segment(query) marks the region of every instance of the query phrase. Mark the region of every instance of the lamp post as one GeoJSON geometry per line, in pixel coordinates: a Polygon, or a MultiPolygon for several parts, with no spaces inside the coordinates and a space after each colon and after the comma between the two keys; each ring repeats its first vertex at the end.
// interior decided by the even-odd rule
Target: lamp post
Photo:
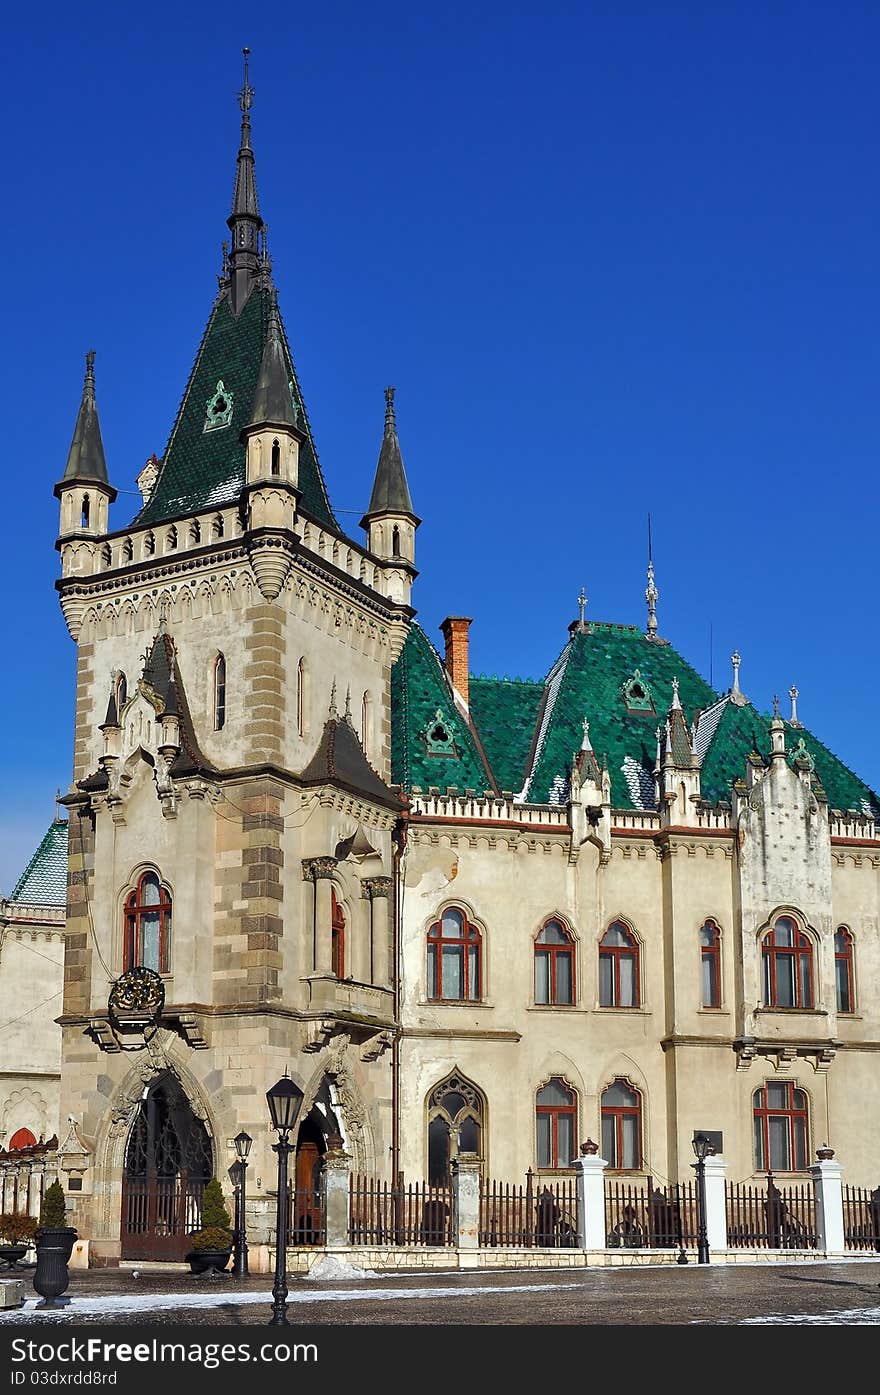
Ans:
{"type": "Polygon", "coordinates": [[[238,1160],[229,1168],[228,1173],[234,1186],[235,1202],[234,1248],[233,1273],[239,1277],[248,1275],[249,1271],[247,1242],[246,1237],[246,1190],[245,1185],[247,1162],[252,1143],[251,1137],[243,1130],[233,1139],[238,1160]]]}
{"type": "Polygon", "coordinates": [[[714,1153],[714,1149],[709,1138],[702,1131],[694,1134],[692,1145],[697,1161],[694,1165],[697,1174],[698,1194],[698,1264],[706,1264],[710,1263],[706,1216],[705,1163],[706,1157],[714,1153]]]}
{"type": "Polygon", "coordinates": [[[275,1283],[272,1290],[273,1306],[269,1325],[289,1325],[286,1313],[288,1289],[286,1279],[287,1221],[287,1161],[293,1146],[290,1142],[290,1134],[296,1124],[303,1098],[303,1091],[286,1074],[267,1093],[272,1128],[278,1133],[278,1142],[272,1147],[278,1156],[275,1283]]]}

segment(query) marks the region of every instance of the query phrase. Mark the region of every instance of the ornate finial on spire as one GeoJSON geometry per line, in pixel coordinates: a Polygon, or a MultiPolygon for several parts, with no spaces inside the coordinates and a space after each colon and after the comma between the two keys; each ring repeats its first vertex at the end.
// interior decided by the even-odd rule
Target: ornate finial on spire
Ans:
{"type": "Polygon", "coordinates": [[[95,396],[95,376],[94,371],[95,351],[91,348],[86,354],[86,364],[84,382],[84,395],[94,402],[95,396]]]}
{"type": "Polygon", "coordinates": [[[329,717],[333,719],[337,718],[336,691],[336,683],[335,676],[332,683],[329,710],[329,717]]]}
{"type": "Polygon", "coordinates": [[[779,705],[780,700],[778,694],[774,694],[773,697],[774,718],[778,720],[780,716],[779,705]]]}
{"type": "Polygon", "coordinates": [[[248,118],[248,113],[252,104],[254,94],[254,90],[249,83],[249,57],[250,51],[248,47],[244,47],[242,51],[244,59],[244,81],[243,86],[239,93],[239,105],[246,121],[248,118]]]}
{"type": "Polygon", "coordinates": [[[56,789],[55,802],[55,822],[59,822],[61,817],[60,810],[60,802],[62,797],[62,793],[60,787],[56,789]]]}
{"type": "Polygon", "coordinates": [[[394,400],[396,389],[394,386],[387,386],[384,393],[386,402],[385,423],[386,432],[396,428],[396,421],[394,404],[394,400]]]}
{"type": "Polygon", "coordinates": [[[581,746],[581,750],[587,751],[592,750],[589,735],[589,721],[585,716],[582,725],[583,733],[583,737],[581,746]]]}
{"type": "Polygon", "coordinates": [[[586,631],[585,616],[585,610],[588,600],[584,587],[582,585],[578,598],[578,614],[577,631],[582,632],[586,631]]]}
{"type": "Polygon", "coordinates": [[[797,708],[797,700],[799,696],[799,690],[794,684],[789,690],[789,696],[791,700],[791,712],[790,725],[798,728],[802,726],[798,719],[797,708]]]}
{"type": "Polygon", "coordinates": [[[679,685],[677,677],[674,677],[672,681],[672,694],[671,709],[681,709],[681,704],[679,694],[679,685]]]}
{"type": "Polygon", "coordinates": [[[345,713],[344,711],[345,719],[351,722],[352,717],[351,708],[351,689],[349,684],[346,691],[345,713]]]}
{"type": "Polygon", "coordinates": [[[741,657],[737,649],[730,658],[733,666],[733,685],[730,694],[730,699],[736,706],[742,706],[746,704],[748,700],[740,690],[739,679],[739,672],[741,661],[741,657]]]}
{"type": "Polygon", "coordinates": [[[646,634],[649,639],[656,638],[658,627],[656,613],[657,602],[659,598],[659,592],[655,584],[655,579],[652,550],[651,515],[648,513],[648,557],[647,580],[648,584],[645,593],[645,598],[648,609],[648,617],[646,634]]]}

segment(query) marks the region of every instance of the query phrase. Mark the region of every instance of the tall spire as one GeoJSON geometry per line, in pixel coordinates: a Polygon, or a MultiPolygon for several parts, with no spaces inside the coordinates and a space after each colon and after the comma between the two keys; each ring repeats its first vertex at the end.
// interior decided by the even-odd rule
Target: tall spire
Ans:
{"type": "Polygon", "coordinates": [[[269,312],[266,338],[255,392],[251,426],[267,423],[295,428],[297,424],[289,383],[289,373],[285,360],[282,342],[276,290],[273,286],[269,292],[269,312]]]}
{"type": "Polygon", "coordinates": [[[360,526],[366,527],[372,517],[386,514],[415,516],[403,464],[397,433],[394,403],[395,387],[388,387],[385,391],[386,406],[384,435],[379,457],[369,507],[360,526]]]}
{"type": "Polygon", "coordinates": [[[656,610],[659,593],[655,584],[652,550],[652,539],[651,516],[649,512],[648,517],[648,559],[647,580],[648,584],[645,593],[645,597],[648,609],[648,617],[646,633],[647,637],[652,640],[657,638],[658,624],[656,614],[656,610]]]}
{"type": "Polygon", "coordinates": [[[56,497],[60,497],[59,490],[62,484],[77,482],[97,483],[108,487],[109,483],[96,402],[94,366],[95,352],[90,349],[86,355],[86,366],[82,396],[63,479],[55,488],[56,497]]]}
{"type": "Polygon", "coordinates": [[[239,95],[239,104],[242,112],[240,148],[238,154],[231,214],[227,222],[232,234],[232,245],[229,260],[230,284],[230,299],[234,315],[239,313],[259,277],[260,263],[259,234],[263,224],[259,211],[255,177],[254,154],[251,145],[250,110],[255,92],[249,82],[249,48],[244,48],[244,82],[239,95]]]}

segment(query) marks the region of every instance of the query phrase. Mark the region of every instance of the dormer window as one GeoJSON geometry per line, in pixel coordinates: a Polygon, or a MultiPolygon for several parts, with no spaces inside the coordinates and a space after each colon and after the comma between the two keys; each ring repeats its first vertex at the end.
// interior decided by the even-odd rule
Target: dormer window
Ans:
{"type": "Polygon", "coordinates": [[[454,738],[454,731],[451,723],[447,721],[439,708],[434,717],[423,730],[420,734],[425,745],[426,753],[430,756],[444,757],[457,759],[459,755],[454,738]]]}
{"type": "Polygon", "coordinates": [[[233,393],[226,389],[222,379],[217,382],[216,391],[206,404],[206,416],[203,429],[206,432],[226,427],[231,423],[233,408],[233,393]]]}
{"type": "Polygon", "coordinates": [[[633,712],[655,714],[655,707],[649,687],[642,677],[640,670],[636,669],[631,677],[625,681],[621,691],[628,711],[633,712]]]}

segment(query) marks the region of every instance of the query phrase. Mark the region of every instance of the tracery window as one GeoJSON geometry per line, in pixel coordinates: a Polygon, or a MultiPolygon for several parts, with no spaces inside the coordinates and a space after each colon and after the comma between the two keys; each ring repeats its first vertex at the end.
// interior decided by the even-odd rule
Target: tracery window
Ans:
{"type": "Polygon", "coordinates": [[[470,922],[464,910],[453,906],[444,910],[439,920],[430,927],[427,938],[427,971],[428,997],[433,1000],[452,1001],[478,1001],[481,996],[481,957],[482,943],[479,930],[470,922]]]}
{"type": "Polygon", "coordinates": [[[638,1007],[640,1002],[639,977],[639,944],[633,932],[621,921],[615,921],[609,927],[600,941],[599,956],[599,1000],[601,1006],[628,1007],[638,1007]]]}
{"type": "Polygon", "coordinates": [[[845,926],[840,926],[835,933],[834,945],[835,951],[835,978],[837,1011],[843,1013],[852,1013],[855,1007],[854,986],[854,952],[852,935],[845,926]]]}
{"type": "Polygon", "coordinates": [[[536,1092],[536,1122],[537,1165],[539,1169],[569,1168],[575,1156],[575,1142],[577,1131],[577,1094],[562,1077],[553,1076],[536,1092]]]}
{"type": "Polygon", "coordinates": [[[639,1170],[642,1165],[642,1101],[640,1093],[625,1078],[618,1078],[602,1093],[601,1104],[602,1153],[610,1168],[617,1170],[639,1170]]]}
{"type": "Polygon", "coordinates": [[[753,1095],[755,1160],[757,1170],[788,1171],[806,1168],[808,1160],[808,1114],[806,1093],[795,1086],[792,1081],[772,1081],[757,1089],[753,1095]]]}
{"type": "Polygon", "coordinates": [[[790,916],[779,916],[762,941],[764,1000],[766,1007],[808,1009],[813,1007],[812,943],[810,939],[790,916]]]}
{"type": "Polygon", "coordinates": [[[534,948],[535,996],[536,1004],[560,1006],[574,1004],[575,982],[575,947],[572,935],[557,918],[548,919],[536,939],[534,948]]]}
{"type": "Polygon", "coordinates": [[[458,1071],[454,1072],[431,1090],[427,1099],[428,1119],[428,1182],[433,1186],[447,1184],[450,1159],[462,1153],[472,1153],[483,1157],[483,1132],[485,1117],[485,1102],[479,1089],[458,1071]]]}
{"type": "Polygon", "coordinates": [[[149,871],[142,874],[126,901],[124,913],[124,970],[140,965],[162,973],[169,973],[172,912],[171,896],[155,872],[149,871]]]}

